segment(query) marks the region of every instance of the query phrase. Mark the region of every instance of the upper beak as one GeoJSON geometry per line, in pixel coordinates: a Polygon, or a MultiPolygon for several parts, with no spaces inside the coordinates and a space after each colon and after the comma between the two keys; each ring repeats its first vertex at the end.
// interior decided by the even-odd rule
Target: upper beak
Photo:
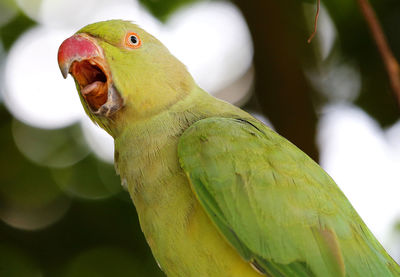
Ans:
{"type": "Polygon", "coordinates": [[[89,36],[85,34],[76,34],[69,38],[64,41],[59,48],[58,55],[58,63],[62,74],[64,78],[67,78],[71,66],[73,62],[85,60],[96,57],[102,57],[102,52],[99,47],[96,43],[94,39],[89,36]]]}

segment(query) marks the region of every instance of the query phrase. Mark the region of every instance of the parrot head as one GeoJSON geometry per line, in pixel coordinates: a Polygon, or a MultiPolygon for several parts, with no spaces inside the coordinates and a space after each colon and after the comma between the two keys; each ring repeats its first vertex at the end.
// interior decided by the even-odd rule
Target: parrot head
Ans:
{"type": "Polygon", "coordinates": [[[59,48],[58,59],[59,67],[65,79],[69,73],[73,76],[84,110],[92,120],[113,136],[117,134],[119,129],[124,128],[128,118],[130,122],[148,117],[157,114],[177,102],[190,92],[195,83],[184,65],[175,58],[160,41],[133,23],[120,20],[110,20],[89,25],[81,29],[74,35],[63,42],[59,48]]]}

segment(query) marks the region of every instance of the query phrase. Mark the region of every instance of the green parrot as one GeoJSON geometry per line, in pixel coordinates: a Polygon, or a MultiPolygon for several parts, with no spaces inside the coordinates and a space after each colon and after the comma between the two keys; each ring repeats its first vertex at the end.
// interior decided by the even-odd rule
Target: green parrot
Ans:
{"type": "Polygon", "coordinates": [[[316,276],[321,277],[354,276],[400,276],[400,268],[375,238],[338,187],[323,169],[298,148],[244,111],[230,104],[212,97],[196,84],[184,65],[172,55],[160,41],[133,23],[120,20],[112,20],[88,25],[63,42],[59,49],[58,62],[64,78],[71,73],[75,80],[82,104],[88,116],[115,139],[115,166],[123,185],[129,192],[137,211],[142,230],[155,258],[167,276],[198,277],[316,276]]]}

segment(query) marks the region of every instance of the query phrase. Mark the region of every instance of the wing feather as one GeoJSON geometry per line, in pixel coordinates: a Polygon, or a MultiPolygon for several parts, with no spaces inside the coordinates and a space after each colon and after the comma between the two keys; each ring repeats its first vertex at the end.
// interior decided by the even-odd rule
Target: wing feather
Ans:
{"type": "Polygon", "coordinates": [[[181,165],[184,170],[199,201],[218,229],[245,260],[253,262],[268,274],[274,276],[400,276],[399,268],[376,240],[331,178],[313,161],[295,146],[256,120],[227,118],[207,118],[197,122],[186,130],[179,141],[178,150],[181,165]]]}

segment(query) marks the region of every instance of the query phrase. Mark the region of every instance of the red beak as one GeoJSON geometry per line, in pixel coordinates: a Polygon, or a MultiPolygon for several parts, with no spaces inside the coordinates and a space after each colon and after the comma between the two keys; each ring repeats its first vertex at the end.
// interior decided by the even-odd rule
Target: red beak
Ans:
{"type": "Polygon", "coordinates": [[[64,41],[59,48],[58,55],[58,61],[60,69],[64,78],[67,78],[68,73],[70,72],[70,68],[73,62],[78,61],[87,60],[91,58],[98,57],[103,57],[102,52],[93,39],[87,35],[83,34],[77,34],[69,38],[64,41]]]}

